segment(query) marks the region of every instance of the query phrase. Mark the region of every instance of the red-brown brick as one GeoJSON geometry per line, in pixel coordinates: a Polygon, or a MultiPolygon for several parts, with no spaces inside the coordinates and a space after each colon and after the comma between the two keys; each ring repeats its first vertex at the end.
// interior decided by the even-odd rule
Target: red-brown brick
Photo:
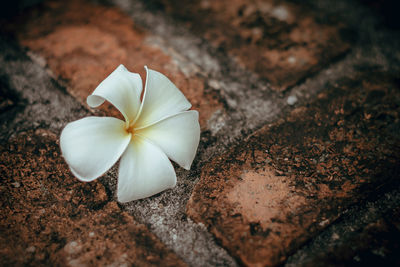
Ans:
{"type": "Polygon", "coordinates": [[[309,260],[302,263],[302,266],[314,266],[318,265],[329,266],[400,266],[400,245],[398,241],[400,240],[400,207],[390,213],[375,221],[368,224],[354,236],[345,240],[339,245],[334,246],[316,255],[312,255],[309,260]]]}
{"type": "Polygon", "coordinates": [[[344,78],[330,86],[311,104],[293,110],[289,116],[271,125],[266,126],[225,155],[215,159],[203,169],[200,182],[196,186],[188,205],[187,212],[196,221],[205,223],[216,237],[229,252],[246,265],[254,266],[273,265],[281,263],[302,244],[336,219],[350,205],[377,193],[399,177],[400,143],[398,132],[400,121],[400,109],[398,105],[400,98],[398,84],[393,76],[378,71],[359,74],[351,78],[344,78]]]}
{"type": "MultiPolygon", "coordinates": [[[[206,86],[204,80],[199,75],[193,74],[186,76],[173,61],[169,56],[146,41],[149,34],[135,24],[130,17],[114,7],[95,4],[81,0],[75,0],[66,2],[46,1],[40,6],[26,12],[14,22],[16,34],[21,44],[43,57],[51,71],[67,82],[67,90],[86,106],[86,98],[107,75],[113,71],[119,64],[123,64],[131,71],[140,73],[143,79],[145,78],[144,65],[161,72],[171,79],[183,92],[192,104],[194,109],[200,110],[200,122],[203,130],[206,126],[206,122],[216,110],[222,109],[222,104],[218,101],[219,97],[206,86]]],[[[106,109],[108,114],[119,115],[119,113],[108,105],[106,109]]]]}
{"type": "Polygon", "coordinates": [[[283,90],[298,83],[311,74],[321,69],[337,57],[349,50],[350,46],[349,42],[345,40],[342,33],[347,31],[345,26],[337,22],[333,22],[326,17],[322,18],[318,13],[314,12],[305,4],[295,4],[291,1],[263,0],[251,1],[239,0],[209,1],[205,0],[189,1],[180,1],[160,0],[155,2],[162,7],[172,16],[186,23],[194,33],[199,34],[210,41],[214,46],[236,57],[240,64],[252,70],[270,82],[275,90],[283,90]]]}
{"type": "Polygon", "coordinates": [[[125,212],[121,211],[116,202],[110,200],[103,185],[99,182],[83,183],[70,175],[66,165],[61,157],[55,136],[51,132],[40,130],[35,133],[29,132],[21,135],[7,144],[0,146],[0,196],[1,200],[0,225],[1,232],[0,239],[0,261],[2,266],[20,266],[24,265],[41,266],[103,266],[112,264],[120,266],[124,264],[144,266],[186,266],[183,262],[173,253],[166,248],[144,225],[138,223],[129,215],[125,212]]]}

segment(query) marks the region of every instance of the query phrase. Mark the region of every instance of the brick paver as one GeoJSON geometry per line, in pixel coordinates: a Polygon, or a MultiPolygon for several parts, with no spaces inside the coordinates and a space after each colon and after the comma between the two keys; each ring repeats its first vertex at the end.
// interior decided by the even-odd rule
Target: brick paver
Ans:
{"type": "Polygon", "coordinates": [[[162,0],[153,2],[167,12],[187,25],[196,33],[209,40],[215,47],[237,57],[239,63],[254,71],[270,82],[275,90],[283,90],[298,83],[309,75],[319,70],[334,59],[349,50],[349,43],[346,36],[348,32],[345,26],[338,22],[314,13],[303,3],[295,4],[290,1],[246,1],[242,0],[228,1],[174,1],[162,0]]]}
{"type": "Polygon", "coordinates": [[[246,265],[274,265],[281,262],[304,242],[338,218],[344,209],[394,181],[399,177],[399,162],[400,140],[397,134],[399,127],[400,110],[398,105],[400,96],[396,79],[389,74],[376,71],[372,73],[361,73],[355,77],[350,77],[332,85],[311,104],[293,110],[289,116],[256,132],[249,140],[211,163],[203,171],[201,180],[197,185],[188,205],[188,213],[194,219],[205,223],[226,248],[246,265]]]}
{"type": "MultiPolygon", "coordinates": [[[[190,101],[195,109],[201,110],[200,115],[200,122],[203,130],[206,126],[206,122],[215,111],[223,109],[222,104],[219,100],[219,96],[208,88],[203,79],[194,73],[186,75],[180,70],[178,65],[167,55],[147,41],[149,34],[135,24],[130,17],[113,7],[96,4],[81,0],[73,0],[65,3],[54,1],[47,1],[41,6],[26,13],[10,28],[15,31],[20,43],[44,58],[49,68],[58,78],[63,79],[67,82],[67,90],[86,106],[86,98],[102,80],[120,64],[124,64],[130,71],[140,73],[143,79],[145,79],[144,65],[161,72],[171,79],[190,101]]],[[[109,105],[105,107],[107,112],[117,116],[119,113],[109,105]]]]}
{"type": "Polygon", "coordinates": [[[326,265],[330,266],[334,264],[341,266],[351,266],[355,265],[360,266],[368,265],[369,258],[375,254],[375,260],[379,260],[382,264],[372,264],[375,265],[384,265],[383,261],[392,262],[398,257],[398,246],[396,247],[398,236],[397,232],[391,227],[397,224],[397,215],[400,204],[400,188],[398,187],[382,195],[376,194],[372,194],[367,201],[360,202],[346,210],[338,220],[330,225],[320,234],[308,242],[293,254],[285,263],[285,267],[320,265],[326,265]],[[394,235],[386,234],[390,232],[394,235]]]}
{"type": "MultiPolygon", "coordinates": [[[[385,216],[369,224],[364,228],[360,232],[358,235],[351,238],[342,243],[316,255],[311,259],[302,264],[304,266],[315,266],[323,262],[325,266],[397,266],[400,264],[400,260],[398,256],[400,252],[400,246],[398,241],[400,238],[400,207],[385,216]]],[[[332,239],[340,239],[339,235],[333,235],[332,239]]]]}
{"type": "Polygon", "coordinates": [[[70,175],[67,167],[60,155],[57,138],[54,134],[45,130],[38,130],[34,133],[30,132],[21,135],[7,144],[0,146],[0,186],[1,190],[0,235],[0,261],[3,266],[18,266],[22,265],[47,266],[51,265],[66,266],[120,266],[133,264],[143,266],[186,266],[183,262],[163,245],[144,225],[138,223],[129,215],[121,210],[115,202],[110,200],[107,191],[100,182],[84,183],[80,182],[70,175]]]}

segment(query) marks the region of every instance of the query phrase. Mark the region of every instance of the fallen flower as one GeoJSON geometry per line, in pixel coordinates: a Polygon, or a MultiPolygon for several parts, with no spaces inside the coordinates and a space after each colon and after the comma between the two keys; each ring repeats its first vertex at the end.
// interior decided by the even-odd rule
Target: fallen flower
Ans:
{"type": "Polygon", "coordinates": [[[198,112],[193,110],[187,110],[192,106],[185,97],[173,83],[163,74],[145,67],[147,73],[143,97],[141,102],[142,82],[140,75],[128,71],[124,66],[120,65],[101,83],[87,99],[88,105],[94,108],[99,106],[107,100],[117,108],[124,116],[125,122],[119,119],[111,117],[87,117],[68,124],[61,133],[60,144],[62,153],[72,172],[79,180],[87,182],[94,180],[102,175],[107,171],[121,158],[119,167],[117,193],[118,201],[125,202],[145,198],[175,186],[176,182],[176,175],[169,158],[177,163],[182,167],[189,170],[195,155],[199,143],[200,131],[198,120],[198,112]]]}

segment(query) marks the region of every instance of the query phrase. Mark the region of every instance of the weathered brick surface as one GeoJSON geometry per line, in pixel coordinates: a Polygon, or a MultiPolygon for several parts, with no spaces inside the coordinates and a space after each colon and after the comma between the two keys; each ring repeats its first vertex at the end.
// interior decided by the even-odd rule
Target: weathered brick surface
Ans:
{"type": "Polygon", "coordinates": [[[17,46],[15,42],[6,37],[0,35],[0,84],[2,87],[2,94],[12,103],[7,109],[2,111],[0,115],[0,142],[6,142],[10,136],[16,135],[20,132],[40,127],[50,129],[54,132],[58,132],[68,122],[89,114],[88,110],[81,105],[71,96],[55,81],[49,76],[46,70],[34,62],[25,54],[23,49],[17,46]]]}
{"type": "Polygon", "coordinates": [[[334,59],[349,49],[349,44],[345,37],[346,28],[342,25],[318,14],[314,13],[304,4],[295,4],[290,1],[246,1],[242,0],[228,1],[177,1],[162,0],[154,1],[156,5],[185,23],[196,33],[209,40],[215,47],[237,57],[239,63],[254,71],[270,82],[275,90],[283,90],[298,83],[309,75],[319,70],[334,59]]]}
{"type": "Polygon", "coordinates": [[[204,222],[227,249],[246,265],[265,265],[278,264],[302,244],[336,219],[348,206],[373,194],[386,185],[396,181],[399,176],[400,142],[398,134],[400,123],[400,115],[399,104],[400,98],[398,81],[392,75],[378,71],[364,73],[344,79],[328,86],[327,90],[319,95],[317,100],[307,106],[294,109],[289,116],[256,132],[244,143],[239,145],[229,153],[215,160],[204,169],[188,205],[188,214],[197,221],[204,222]]]}
{"type": "MultiPolygon", "coordinates": [[[[113,7],[96,4],[81,0],[75,0],[66,2],[48,1],[24,14],[10,28],[16,32],[17,37],[21,44],[43,57],[49,68],[58,77],[66,81],[68,91],[85,105],[86,98],[102,80],[120,64],[123,64],[131,71],[140,73],[144,81],[145,77],[144,66],[160,71],[170,78],[192,103],[194,109],[200,110],[200,122],[204,130],[206,122],[214,112],[223,108],[218,95],[211,91],[200,76],[194,73],[186,75],[180,70],[178,65],[167,55],[147,41],[148,34],[135,24],[130,17],[113,7]]],[[[109,104],[105,109],[114,115],[119,115],[109,104]]]]}
{"type": "Polygon", "coordinates": [[[324,265],[332,265],[336,263],[337,266],[376,266],[391,265],[398,257],[398,246],[396,246],[398,238],[398,232],[392,228],[398,224],[397,217],[400,201],[400,187],[395,188],[383,194],[374,194],[366,201],[360,202],[356,205],[352,205],[336,222],[331,224],[320,234],[308,242],[293,254],[285,263],[285,267],[324,265]],[[368,264],[368,260],[372,257],[381,262],[381,264],[368,264]],[[394,235],[387,235],[390,231],[394,235]],[[387,264],[383,264],[386,260],[387,264]]]}
{"type": "Polygon", "coordinates": [[[43,130],[39,130],[34,133],[30,132],[23,134],[6,144],[0,146],[0,188],[1,192],[0,233],[0,262],[2,266],[20,266],[24,265],[41,266],[119,266],[128,265],[151,266],[155,265],[180,266],[186,265],[176,255],[171,252],[143,225],[138,223],[129,215],[121,210],[115,202],[110,200],[105,188],[100,182],[84,183],[80,182],[70,175],[65,163],[61,157],[56,138],[53,133],[43,130]]]}
{"type": "MultiPolygon", "coordinates": [[[[323,263],[324,266],[400,266],[400,246],[398,240],[400,240],[400,207],[385,216],[369,224],[364,228],[363,228],[358,235],[346,240],[342,243],[316,255],[313,255],[312,259],[307,261],[302,264],[304,266],[315,266],[323,263]]],[[[333,238],[341,238],[338,236],[333,236],[333,238]]]]}

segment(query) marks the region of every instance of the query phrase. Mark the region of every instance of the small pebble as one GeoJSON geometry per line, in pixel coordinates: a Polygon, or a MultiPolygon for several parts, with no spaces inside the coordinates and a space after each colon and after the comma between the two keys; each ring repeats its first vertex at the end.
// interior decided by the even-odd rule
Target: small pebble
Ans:
{"type": "Polygon", "coordinates": [[[322,221],[318,224],[323,227],[324,226],[328,224],[329,223],[329,219],[326,219],[322,221]]]}
{"type": "Polygon", "coordinates": [[[297,61],[296,58],[294,56],[291,56],[287,58],[287,61],[291,64],[297,63],[295,62],[297,61]]]}
{"type": "Polygon", "coordinates": [[[333,233],[331,238],[333,239],[331,240],[338,240],[340,237],[337,233],[333,233]]]}
{"type": "Polygon", "coordinates": [[[26,251],[30,253],[31,253],[35,252],[36,248],[35,246],[31,246],[27,248],[26,251]]]}
{"type": "Polygon", "coordinates": [[[292,95],[293,96],[289,96],[287,100],[287,103],[290,105],[294,105],[298,100],[296,96],[292,95]]]}
{"type": "Polygon", "coordinates": [[[81,249],[81,245],[77,244],[79,243],[75,241],[72,241],[68,243],[64,248],[64,249],[67,253],[72,254],[79,252],[81,249]]]}
{"type": "Polygon", "coordinates": [[[285,6],[279,6],[275,8],[274,8],[271,13],[273,14],[271,15],[278,19],[282,21],[284,21],[288,19],[289,17],[289,13],[285,6]]]}
{"type": "Polygon", "coordinates": [[[210,80],[209,82],[209,86],[213,88],[214,89],[218,90],[221,89],[221,85],[218,81],[214,80],[210,80]]]}
{"type": "Polygon", "coordinates": [[[16,188],[19,188],[20,187],[20,183],[19,182],[15,182],[11,184],[16,188]]]}

